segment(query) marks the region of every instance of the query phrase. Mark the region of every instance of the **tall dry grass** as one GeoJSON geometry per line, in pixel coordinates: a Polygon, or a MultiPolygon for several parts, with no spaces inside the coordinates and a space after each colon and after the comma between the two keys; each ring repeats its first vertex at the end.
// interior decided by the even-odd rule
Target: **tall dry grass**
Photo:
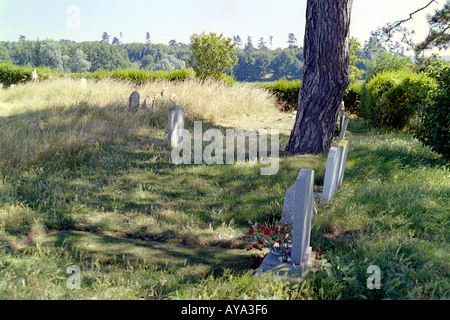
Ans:
{"type": "Polygon", "coordinates": [[[247,114],[278,114],[276,107],[276,98],[267,91],[244,84],[238,84],[231,86],[218,82],[212,81],[201,82],[194,80],[179,82],[157,81],[138,86],[130,82],[107,79],[96,81],[88,81],[85,88],[79,80],[67,79],[57,79],[40,82],[23,84],[7,90],[0,90],[0,161],[2,165],[18,165],[42,159],[50,159],[57,155],[65,157],[77,154],[104,142],[125,142],[138,136],[148,136],[154,130],[165,130],[167,125],[167,116],[176,103],[182,107],[188,120],[205,120],[218,123],[227,118],[238,119],[247,114]],[[155,111],[140,111],[134,114],[128,113],[127,106],[129,96],[134,89],[141,95],[141,102],[148,96],[156,98],[155,111]],[[165,97],[160,97],[163,90],[165,97]],[[170,99],[175,94],[176,100],[170,99]]]}

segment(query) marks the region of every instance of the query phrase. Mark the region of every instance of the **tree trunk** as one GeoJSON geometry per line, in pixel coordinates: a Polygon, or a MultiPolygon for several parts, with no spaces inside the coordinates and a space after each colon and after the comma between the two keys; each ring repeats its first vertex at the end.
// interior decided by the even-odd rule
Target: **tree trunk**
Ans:
{"type": "Polygon", "coordinates": [[[349,55],[350,49],[350,41],[349,37],[352,0],[307,0],[306,24],[304,42],[304,63],[302,84],[299,94],[298,109],[295,123],[287,146],[285,151],[293,153],[315,153],[328,152],[331,146],[337,119],[344,93],[350,81],[349,70],[350,59],[349,55]]]}

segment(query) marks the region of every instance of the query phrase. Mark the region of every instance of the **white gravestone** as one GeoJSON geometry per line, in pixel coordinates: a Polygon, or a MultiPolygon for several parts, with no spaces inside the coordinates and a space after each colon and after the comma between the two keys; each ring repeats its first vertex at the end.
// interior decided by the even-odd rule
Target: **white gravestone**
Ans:
{"type": "Polygon", "coordinates": [[[344,116],[344,120],[343,120],[341,128],[340,133],[338,140],[339,143],[343,140],[345,139],[345,133],[348,125],[349,119],[347,116],[344,116]]]}
{"type": "MultiPolygon", "coordinates": [[[[295,199],[296,184],[293,184],[286,190],[285,195],[282,211],[282,223],[288,223],[292,225],[293,221],[294,209],[296,197],[295,199]]],[[[313,193],[313,213],[316,214],[317,212],[315,205],[315,197],[313,193]]]]}
{"type": "Polygon", "coordinates": [[[336,188],[340,187],[341,183],[342,184],[345,168],[349,144],[347,140],[342,140],[339,145],[339,149],[341,149],[341,159],[340,163],[339,172],[337,180],[336,188]]]}
{"type": "Polygon", "coordinates": [[[140,106],[140,96],[138,92],[134,91],[130,96],[129,99],[128,110],[132,112],[137,112],[140,106]]]}
{"type": "Polygon", "coordinates": [[[293,206],[282,210],[288,212],[292,210],[293,214],[289,222],[292,223],[293,231],[292,237],[291,258],[291,262],[280,262],[275,254],[271,252],[267,254],[256,274],[260,274],[266,272],[276,272],[280,277],[287,273],[289,276],[296,276],[300,277],[313,267],[313,263],[315,256],[310,245],[311,221],[313,215],[314,199],[313,195],[314,177],[314,170],[310,169],[301,169],[295,184],[291,186],[286,198],[291,200],[284,201],[293,206]]]}
{"type": "Polygon", "coordinates": [[[147,96],[142,104],[141,109],[142,109],[146,110],[151,109],[153,110],[154,100],[149,96],[147,96]]]}
{"type": "Polygon", "coordinates": [[[183,110],[177,105],[169,114],[168,127],[168,145],[173,148],[183,141],[183,135],[185,116],[183,110]]]}
{"type": "Polygon", "coordinates": [[[325,204],[329,202],[332,198],[334,194],[337,184],[339,174],[339,170],[341,162],[342,149],[337,147],[332,147],[329,152],[327,159],[325,174],[322,195],[322,199],[325,204]]]}
{"type": "Polygon", "coordinates": [[[294,208],[293,227],[291,258],[293,263],[297,265],[303,266],[307,265],[311,255],[310,239],[311,227],[311,222],[313,211],[313,197],[314,175],[314,170],[310,169],[302,169],[299,174],[296,181],[296,199],[294,208]]]}
{"type": "Polygon", "coordinates": [[[31,78],[32,82],[33,82],[37,81],[38,77],[38,75],[36,69],[33,69],[32,73],[31,74],[31,78]]]}
{"type": "Polygon", "coordinates": [[[87,79],[86,78],[82,78],[80,82],[81,82],[81,86],[84,88],[88,87],[87,86],[87,79]]]}

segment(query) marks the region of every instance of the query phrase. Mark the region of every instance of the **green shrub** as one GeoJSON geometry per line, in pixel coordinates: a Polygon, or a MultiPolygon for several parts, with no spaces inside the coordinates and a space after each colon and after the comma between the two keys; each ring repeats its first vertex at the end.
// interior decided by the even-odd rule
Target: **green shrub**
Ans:
{"type": "MultiPolygon", "coordinates": [[[[6,64],[0,64],[0,83],[7,87],[13,85],[26,82],[31,80],[31,74],[34,68],[30,67],[18,66],[8,63],[6,64]]],[[[52,69],[43,67],[36,68],[38,75],[38,80],[49,79],[54,78],[60,76],[60,74],[52,69]]]]}
{"type": "Polygon", "coordinates": [[[415,73],[409,70],[403,70],[399,71],[386,71],[378,74],[369,81],[365,83],[361,92],[361,115],[372,125],[379,128],[384,128],[403,129],[409,122],[412,117],[417,111],[420,104],[427,100],[430,92],[436,88],[436,81],[423,73],[415,73]]]}
{"type": "Polygon", "coordinates": [[[132,81],[139,85],[149,81],[160,80],[179,81],[195,77],[195,72],[191,69],[182,69],[170,71],[159,70],[157,71],[149,71],[141,69],[119,69],[111,71],[102,70],[89,73],[76,74],[72,74],[72,77],[77,78],[89,78],[98,80],[106,78],[111,78],[132,81]]]}
{"type": "MultiPolygon", "coordinates": [[[[7,87],[11,85],[16,84],[23,83],[31,80],[31,75],[33,68],[31,67],[19,66],[9,63],[5,64],[0,64],[0,83],[7,87]]],[[[38,75],[38,81],[43,80],[50,79],[62,76],[63,75],[54,70],[50,68],[42,67],[36,68],[38,75]]]]}
{"type": "Polygon", "coordinates": [[[283,104],[283,109],[286,111],[293,109],[297,109],[298,103],[299,92],[301,85],[301,80],[296,80],[290,81],[284,78],[274,82],[264,83],[257,83],[256,85],[267,89],[273,92],[283,104]]]}
{"type": "Polygon", "coordinates": [[[362,115],[360,114],[361,108],[360,99],[360,95],[362,88],[362,84],[355,83],[350,85],[349,86],[346,91],[343,98],[345,109],[348,113],[355,115],[359,117],[362,115]]]}
{"type": "Polygon", "coordinates": [[[431,95],[429,102],[421,105],[420,112],[420,122],[414,133],[415,137],[425,145],[429,146],[435,151],[441,154],[446,158],[450,158],[450,66],[445,66],[440,72],[436,72],[436,76],[439,86],[431,95]]]}

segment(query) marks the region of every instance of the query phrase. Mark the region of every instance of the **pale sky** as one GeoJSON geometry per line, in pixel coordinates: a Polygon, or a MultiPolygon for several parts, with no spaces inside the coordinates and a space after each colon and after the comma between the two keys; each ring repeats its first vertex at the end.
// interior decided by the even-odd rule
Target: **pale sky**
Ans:
{"type": "MultiPolygon", "coordinates": [[[[100,40],[104,30],[113,37],[123,35],[122,42],[145,42],[145,33],[150,32],[152,43],[168,43],[171,39],[188,44],[190,35],[204,31],[222,33],[229,38],[239,34],[245,43],[248,36],[252,36],[254,46],[262,36],[269,46],[269,36],[273,36],[273,50],[277,47],[287,47],[288,33],[294,33],[302,47],[305,22],[306,0],[129,0],[0,0],[0,41],[17,41],[20,35],[24,35],[30,40],[43,39],[85,41],[100,40]]],[[[427,4],[430,0],[353,0],[351,32],[362,44],[369,38],[370,32],[387,23],[407,18],[411,12],[427,4]]],[[[404,25],[416,31],[415,41],[419,42],[427,35],[428,27],[425,17],[444,5],[445,0],[438,0],[438,3],[415,15],[413,20],[404,25]]]]}

